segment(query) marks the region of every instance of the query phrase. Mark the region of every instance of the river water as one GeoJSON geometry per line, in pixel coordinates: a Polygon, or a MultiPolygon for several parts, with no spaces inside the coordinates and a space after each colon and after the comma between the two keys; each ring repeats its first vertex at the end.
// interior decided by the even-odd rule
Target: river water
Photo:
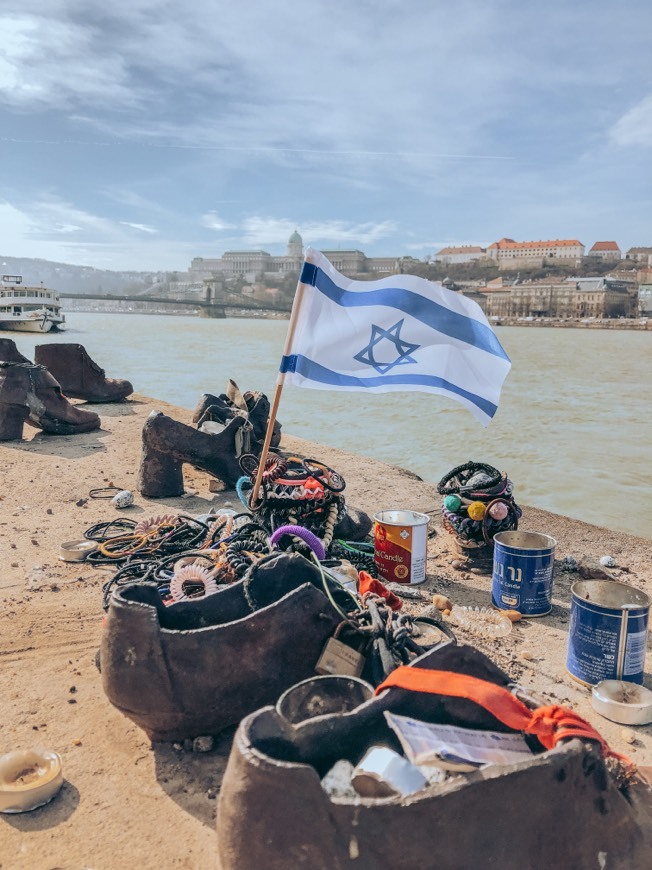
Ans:
{"type": "MultiPolygon", "coordinates": [[[[485,430],[465,408],[444,397],[419,393],[367,395],[362,393],[330,392],[286,387],[282,395],[278,417],[288,433],[405,467],[435,484],[451,468],[470,459],[487,462],[507,472],[514,484],[516,501],[652,539],[652,333],[612,330],[499,327],[496,331],[512,362],[497,414],[485,430]]],[[[287,320],[230,319],[216,320],[178,316],[69,313],[66,333],[41,336],[18,333],[14,336],[20,351],[31,358],[35,344],[54,342],[80,342],[110,376],[129,378],[137,391],[192,410],[202,392],[222,393],[230,376],[243,388],[265,391],[271,400],[287,327],[287,320]]],[[[390,491],[382,508],[394,506],[390,491]]]]}

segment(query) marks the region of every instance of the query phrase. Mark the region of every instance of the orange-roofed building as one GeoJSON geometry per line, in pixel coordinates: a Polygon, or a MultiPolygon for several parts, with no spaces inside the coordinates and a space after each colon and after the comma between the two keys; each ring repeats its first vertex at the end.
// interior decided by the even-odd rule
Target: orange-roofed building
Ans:
{"type": "Polygon", "coordinates": [[[598,257],[604,260],[616,261],[621,259],[622,257],[621,251],[615,241],[600,241],[595,243],[588,253],[588,257],[598,257]]]}
{"type": "Polygon", "coordinates": [[[471,262],[475,260],[483,259],[487,257],[486,249],[479,246],[454,246],[442,248],[435,255],[435,260],[445,264],[458,264],[471,262]]]}
{"type": "Polygon", "coordinates": [[[508,238],[504,238],[492,244],[487,249],[487,256],[496,261],[500,269],[513,269],[522,266],[539,267],[553,263],[558,263],[566,265],[579,266],[584,255],[584,245],[577,240],[549,240],[518,242],[508,238]]]}

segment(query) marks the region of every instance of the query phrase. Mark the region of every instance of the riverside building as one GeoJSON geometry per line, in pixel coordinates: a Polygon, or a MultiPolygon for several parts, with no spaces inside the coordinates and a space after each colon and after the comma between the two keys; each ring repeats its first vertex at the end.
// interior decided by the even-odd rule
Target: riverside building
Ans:
{"type": "Polygon", "coordinates": [[[577,240],[554,240],[517,242],[508,238],[504,238],[492,244],[487,249],[487,256],[496,262],[499,269],[513,269],[527,266],[531,268],[542,267],[551,262],[561,264],[573,266],[579,266],[584,255],[584,245],[577,240]]]}
{"type": "Polygon", "coordinates": [[[603,319],[635,316],[637,312],[637,294],[630,284],[605,277],[589,278],[573,278],[556,281],[528,281],[515,283],[510,286],[487,286],[478,290],[484,297],[483,308],[488,316],[497,319],[539,319],[583,319],[588,318],[603,319]]]}
{"type": "MultiPolygon", "coordinates": [[[[304,257],[304,247],[301,235],[295,230],[289,238],[286,255],[274,256],[263,250],[237,251],[227,251],[219,258],[207,258],[197,257],[192,260],[189,271],[190,280],[199,281],[222,276],[226,280],[240,278],[251,282],[262,278],[300,272],[304,257]]],[[[390,274],[403,271],[410,262],[415,263],[420,262],[412,257],[367,257],[363,252],[356,249],[321,250],[335,268],[347,275],[367,275],[390,274]]]]}

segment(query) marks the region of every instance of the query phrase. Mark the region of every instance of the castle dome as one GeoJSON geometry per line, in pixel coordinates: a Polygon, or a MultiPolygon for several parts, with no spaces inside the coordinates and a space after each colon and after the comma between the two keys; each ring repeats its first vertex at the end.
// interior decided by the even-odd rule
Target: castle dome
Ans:
{"type": "Polygon", "coordinates": [[[296,229],[291,235],[288,242],[288,256],[300,259],[303,257],[303,240],[296,229]]]}

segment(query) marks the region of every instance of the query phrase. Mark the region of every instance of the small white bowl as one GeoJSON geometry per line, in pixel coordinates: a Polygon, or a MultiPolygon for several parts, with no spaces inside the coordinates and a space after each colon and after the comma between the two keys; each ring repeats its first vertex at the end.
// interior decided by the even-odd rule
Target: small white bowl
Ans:
{"type": "Polygon", "coordinates": [[[90,540],[83,539],[65,542],[60,545],[60,551],[59,560],[70,562],[80,562],[85,560],[90,553],[96,551],[98,547],[98,543],[90,540]]]}
{"type": "Polygon", "coordinates": [[[592,688],[592,705],[594,710],[609,720],[628,725],[643,725],[652,723],[652,691],[641,685],[629,681],[613,680],[603,680],[592,688]]]}
{"type": "Polygon", "coordinates": [[[19,813],[33,810],[51,801],[62,787],[63,779],[61,760],[58,754],[52,751],[16,750],[0,757],[0,813],[19,813]]]}

